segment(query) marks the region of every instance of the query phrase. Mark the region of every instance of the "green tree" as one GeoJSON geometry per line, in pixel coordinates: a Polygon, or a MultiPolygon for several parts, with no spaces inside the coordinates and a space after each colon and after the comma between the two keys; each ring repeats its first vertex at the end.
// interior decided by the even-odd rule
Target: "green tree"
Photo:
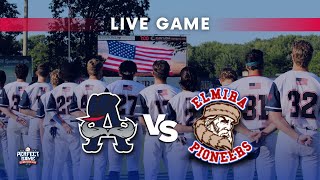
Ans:
{"type": "Polygon", "coordinates": [[[313,57],[312,61],[310,62],[309,67],[310,71],[318,75],[319,77],[320,75],[320,51],[318,51],[318,53],[317,51],[313,57]]]}
{"type": "MultiPolygon", "coordinates": [[[[21,47],[18,41],[16,41],[16,37],[20,34],[18,33],[12,33],[4,32],[0,32],[0,55],[5,55],[9,56],[14,55],[21,55],[20,51],[21,47]]],[[[16,4],[10,3],[6,0],[0,0],[0,18],[16,18],[19,13],[17,10],[17,8],[16,4]]]]}
{"type": "Polygon", "coordinates": [[[48,48],[48,44],[47,39],[45,35],[35,35],[37,36],[33,36],[29,37],[29,45],[28,43],[29,55],[32,57],[33,61],[33,69],[37,69],[35,68],[41,63],[45,62],[49,62],[48,48]]]}

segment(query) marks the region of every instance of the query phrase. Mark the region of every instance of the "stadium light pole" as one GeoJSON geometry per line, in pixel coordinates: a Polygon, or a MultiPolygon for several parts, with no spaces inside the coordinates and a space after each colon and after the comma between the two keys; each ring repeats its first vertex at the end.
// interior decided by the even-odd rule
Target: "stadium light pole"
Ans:
{"type": "Polygon", "coordinates": [[[69,62],[73,61],[71,59],[71,51],[70,40],[71,42],[70,37],[71,37],[70,30],[71,25],[69,24],[71,24],[70,17],[70,0],[68,0],[68,60],[69,62]]]}
{"type": "MultiPolygon", "coordinates": [[[[23,33],[23,56],[27,56],[28,54],[28,33],[29,32],[25,31],[23,33]]],[[[24,18],[28,18],[28,0],[24,0],[24,18]]],[[[25,25],[27,29],[28,23],[28,22],[26,19],[26,23],[25,25]]]]}

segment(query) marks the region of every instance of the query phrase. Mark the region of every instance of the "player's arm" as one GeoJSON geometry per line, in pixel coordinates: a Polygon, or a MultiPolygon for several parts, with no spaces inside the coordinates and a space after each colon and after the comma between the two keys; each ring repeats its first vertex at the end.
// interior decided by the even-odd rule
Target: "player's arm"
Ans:
{"type": "Polygon", "coordinates": [[[273,83],[269,94],[267,103],[266,108],[267,111],[269,111],[269,118],[271,121],[275,126],[277,128],[295,140],[299,143],[309,145],[311,142],[311,137],[309,136],[303,135],[299,135],[290,125],[283,117],[282,114],[282,110],[280,98],[280,92],[278,91],[277,84],[273,83]]]}
{"type": "Polygon", "coordinates": [[[0,94],[0,109],[8,118],[9,116],[11,120],[14,120],[19,123],[25,126],[27,126],[27,121],[22,118],[20,118],[12,112],[12,111],[9,107],[9,100],[5,91],[6,90],[2,90],[0,94]]]}
{"type": "Polygon", "coordinates": [[[36,111],[34,111],[30,109],[31,103],[30,99],[26,91],[24,91],[22,96],[21,101],[20,100],[18,107],[19,105],[19,112],[29,116],[36,117],[36,111]]]}
{"type": "Polygon", "coordinates": [[[149,113],[149,109],[147,105],[144,97],[140,94],[139,94],[137,102],[135,109],[135,116],[138,117],[139,122],[142,126],[143,132],[145,132],[145,130],[146,126],[145,121],[143,117],[143,114],[147,114],[149,113]]]}
{"type": "Polygon", "coordinates": [[[44,124],[45,118],[44,120],[45,114],[45,110],[43,102],[41,98],[43,97],[43,96],[39,99],[38,104],[38,108],[36,114],[36,118],[37,116],[40,120],[39,126],[40,132],[41,143],[42,141],[43,143],[44,128],[44,124]]]}
{"type": "Polygon", "coordinates": [[[22,118],[19,117],[12,112],[9,108],[0,106],[0,111],[4,113],[7,117],[10,117],[10,119],[15,120],[15,121],[20,123],[21,124],[25,126],[27,126],[27,122],[22,118]]]}
{"type": "MultiPolygon", "coordinates": [[[[275,124],[273,123],[269,123],[269,124],[266,128],[262,130],[262,133],[265,135],[267,135],[277,130],[277,128],[275,124]]],[[[271,120],[268,121],[271,122],[271,120]]]]}
{"type": "MultiPolygon", "coordinates": [[[[166,117],[167,120],[177,121],[177,118],[176,111],[175,111],[170,103],[170,101],[167,106],[167,110],[166,117]]],[[[193,130],[192,126],[188,126],[180,124],[177,124],[174,128],[178,133],[182,133],[193,132],[193,130]]]]}
{"type": "Polygon", "coordinates": [[[235,130],[240,133],[246,136],[251,140],[249,141],[258,141],[261,136],[261,133],[259,132],[254,132],[250,130],[241,122],[239,124],[235,126],[235,130]]]}
{"type": "Polygon", "coordinates": [[[70,106],[69,107],[69,112],[72,116],[77,117],[82,117],[86,116],[86,113],[80,110],[78,106],[77,99],[77,97],[75,93],[73,93],[73,94],[70,106]]]}
{"type": "Polygon", "coordinates": [[[59,126],[63,127],[68,134],[72,133],[72,129],[71,128],[61,117],[58,113],[58,108],[57,110],[55,99],[53,95],[51,94],[49,98],[49,100],[48,102],[46,111],[48,116],[49,116],[49,118],[53,119],[59,126]]]}

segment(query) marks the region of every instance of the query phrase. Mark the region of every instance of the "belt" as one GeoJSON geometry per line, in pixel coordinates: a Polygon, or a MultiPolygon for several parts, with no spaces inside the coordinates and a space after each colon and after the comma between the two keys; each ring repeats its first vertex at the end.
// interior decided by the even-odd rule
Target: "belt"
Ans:
{"type": "Polygon", "coordinates": [[[300,129],[312,131],[317,131],[320,129],[312,129],[307,127],[303,127],[302,129],[302,127],[298,127],[291,125],[291,128],[294,129],[300,129]]]}

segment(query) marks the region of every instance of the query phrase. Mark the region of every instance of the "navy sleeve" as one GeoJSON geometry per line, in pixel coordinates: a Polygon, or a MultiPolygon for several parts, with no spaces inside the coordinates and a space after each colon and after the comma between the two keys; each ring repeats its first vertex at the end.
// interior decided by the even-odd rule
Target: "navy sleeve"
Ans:
{"type": "Polygon", "coordinates": [[[72,113],[78,111],[80,111],[79,106],[78,108],[77,97],[74,92],[73,94],[70,106],[69,107],[69,112],[72,113]]]}
{"type": "Polygon", "coordinates": [[[2,89],[0,93],[0,106],[3,107],[9,107],[9,101],[6,93],[4,89],[2,89]]]}
{"type": "Polygon", "coordinates": [[[280,97],[280,93],[278,89],[276,84],[274,83],[273,83],[269,93],[266,105],[266,110],[269,111],[278,112],[282,112],[280,97]]]}
{"type": "Polygon", "coordinates": [[[166,119],[174,121],[176,121],[177,118],[176,113],[171,104],[169,103],[168,102],[167,108],[166,119]]]}
{"type": "Polygon", "coordinates": [[[18,106],[20,107],[18,108],[25,109],[30,109],[31,103],[30,99],[26,91],[24,91],[22,95],[21,101],[20,101],[18,106]]]}
{"type": "Polygon", "coordinates": [[[41,97],[38,102],[38,107],[36,115],[38,118],[44,118],[45,116],[44,104],[43,103],[41,99],[41,97]]]}
{"type": "Polygon", "coordinates": [[[147,114],[149,113],[149,109],[144,98],[141,94],[139,94],[136,107],[135,110],[135,115],[142,116],[143,114],[147,114]]]}
{"type": "Polygon", "coordinates": [[[57,110],[57,108],[55,99],[53,95],[51,94],[49,98],[49,100],[47,106],[46,112],[58,111],[57,110]]]}

